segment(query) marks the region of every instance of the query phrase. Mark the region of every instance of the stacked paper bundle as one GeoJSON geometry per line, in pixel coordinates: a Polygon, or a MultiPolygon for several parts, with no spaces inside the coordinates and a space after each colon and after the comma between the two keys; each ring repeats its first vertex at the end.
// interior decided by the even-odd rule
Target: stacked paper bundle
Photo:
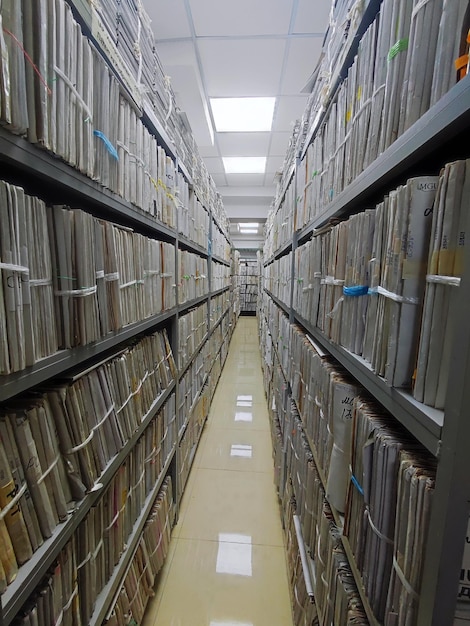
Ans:
{"type": "Polygon", "coordinates": [[[291,599],[293,622],[295,626],[319,626],[320,622],[315,601],[308,594],[302,565],[302,561],[295,526],[294,517],[297,511],[296,502],[291,483],[287,481],[285,490],[282,501],[283,526],[285,531],[285,538],[288,572],[289,579],[288,581],[291,594],[291,599]]]}
{"type": "Polygon", "coordinates": [[[292,489],[295,497],[297,514],[300,518],[304,542],[313,557],[318,537],[318,503],[324,496],[320,478],[316,469],[314,460],[307,437],[304,431],[304,427],[294,403],[292,403],[290,412],[285,426],[287,439],[286,468],[292,484],[292,489]]]}
{"type": "Polygon", "coordinates": [[[316,575],[315,598],[319,613],[322,618],[321,622],[326,624],[335,623],[351,626],[355,625],[366,626],[370,623],[366,616],[352,572],[342,546],[340,530],[336,527],[329,504],[324,500],[319,522],[319,538],[315,552],[316,575]]]}
{"type": "Polygon", "coordinates": [[[218,227],[217,225],[213,224],[212,231],[212,253],[216,256],[225,260],[226,261],[231,261],[231,245],[226,236],[218,227]]]}
{"type": "Polygon", "coordinates": [[[179,334],[179,345],[178,349],[179,359],[179,365],[180,369],[186,365],[193,355],[196,349],[202,341],[207,333],[207,304],[204,303],[198,307],[193,309],[178,318],[179,334]]]}
{"type": "Polygon", "coordinates": [[[359,213],[334,226],[328,226],[316,232],[311,240],[295,250],[294,307],[302,317],[322,331],[329,339],[371,362],[373,370],[391,385],[397,387],[411,386],[419,334],[419,325],[425,281],[425,266],[429,244],[434,200],[438,177],[422,176],[408,180],[406,184],[390,192],[376,208],[359,213]]]}
{"type": "Polygon", "coordinates": [[[209,214],[197,197],[193,190],[190,190],[187,183],[182,175],[178,173],[177,178],[178,228],[179,232],[189,240],[201,246],[202,248],[207,249],[209,237],[209,214]]]}
{"type": "MultiPolygon", "coordinates": [[[[320,214],[328,204],[403,133],[408,129],[458,81],[454,63],[460,54],[461,34],[464,24],[466,5],[464,1],[431,0],[427,2],[416,0],[384,1],[377,16],[360,41],[356,57],[305,154],[299,175],[299,197],[297,227],[300,227],[320,214]],[[422,71],[423,58],[433,71],[422,71]]],[[[312,106],[312,110],[323,109],[320,104],[312,106]]],[[[323,95],[320,91],[317,96],[320,103],[323,95]]]]}
{"type": "Polygon", "coordinates": [[[453,312],[453,303],[458,294],[458,287],[463,270],[463,262],[466,240],[467,213],[466,208],[470,191],[470,160],[448,163],[441,173],[433,209],[431,243],[427,268],[426,287],[415,383],[413,394],[416,399],[429,405],[442,409],[445,404],[448,377],[453,340],[455,336],[455,324],[453,312]]]}
{"type": "Polygon", "coordinates": [[[290,251],[288,254],[274,261],[269,265],[265,267],[265,282],[264,286],[266,290],[283,302],[286,306],[290,306],[290,294],[292,270],[292,254],[290,251]]]}
{"type": "Polygon", "coordinates": [[[175,262],[175,245],[149,238],[127,229],[103,222],[80,210],[73,210],[56,206],[50,209],[48,214],[50,238],[52,243],[52,264],[57,269],[53,276],[56,314],[60,336],[60,346],[67,348],[92,342],[114,330],[149,317],[175,305],[175,295],[173,287],[175,262]]]}
{"type": "Polygon", "coordinates": [[[229,265],[222,264],[212,259],[211,264],[211,291],[217,291],[226,287],[229,287],[231,278],[230,269],[229,265]]]}
{"type": "Polygon", "coordinates": [[[208,267],[206,259],[196,254],[183,250],[178,250],[179,260],[179,272],[178,299],[180,304],[193,300],[208,293],[209,289],[209,282],[207,278],[208,267]]]}
{"type": "Polygon", "coordinates": [[[115,605],[111,610],[105,623],[111,626],[124,626],[132,620],[141,623],[149,598],[154,595],[154,587],[157,575],[160,571],[167,557],[168,553],[174,514],[171,478],[167,477],[162,486],[145,526],[143,534],[128,570],[115,605]]]}
{"type": "MultiPolygon", "coordinates": [[[[23,14],[19,3],[7,0],[2,7],[2,24],[0,76],[0,113],[2,121],[15,133],[26,134],[29,141],[40,144],[86,175],[92,178],[138,207],[149,212],[172,228],[176,226],[176,202],[174,194],[174,164],[144,126],[132,103],[124,95],[120,95],[121,88],[113,69],[134,89],[133,98],[140,101],[142,70],[146,73],[154,95],[155,77],[161,74],[164,103],[159,119],[164,120],[173,105],[174,95],[165,82],[150,36],[150,28],[145,13],[126,2],[126,9],[116,17],[116,31],[111,34],[103,23],[102,15],[96,15],[96,26],[110,47],[107,51],[118,66],[110,70],[99,53],[81,32],[80,26],[75,22],[69,5],[62,0],[39,0],[34,9],[26,2],[23,14]],[[136,60],[139,67],[134,81],[128,65],[129,57],[127,53],[131,34],[119,35],[124,15],[134,17],[128,24],[137,25],[136,60]],[[141,48],[139,41],[146,44],[141,48]]],[[[173,132],[181,138],[178,116],[173,113],[173,132]]]]}
{"type": "Polygon", "coordinates": [[[217,296],[211,298],[210,305],[210,315],[211,325],[213,326],[217,325],[221,318],[225,313],[230,305],[230,291],[225,291],[217,296]]]}
{"type": "MultiPolygon", "coordinates": [[[[377,310],[372,307],[368,314],[367,325],[375,325],[373,345],[372,351],[369,346],[364,352],[371,354],[371,363],[375,372],[384,377],[389,384],[398,387],[411,386],[419,333],[419,324],[425,281],[425,261],[428,253],[432,216],[432,207],[436,191],[437,177],[419,177],[408,181],[406,185],[392,192],[378,208],[378,223],[382,225],[383,231],[374,236],[374,245],[382,250],[382,256],[371,257],[381,266],[373,269],[373,273],[377,276],[380,271],[380,284],[377,288],[378,296],[377,310]],[[384,212],[383,218],[379,213],[384,212]]],[[[366,330],[366,336],[370,338],[370,333],[366,330]]]]}
{"type": "Polygon", "coordinates": [[[339,512],[344,512],[347,487],[349,476],[350,450],[353,400],[359,393],[359,388],[340,367],[327,358],[321,357],[300,329],[291,325],[289,342],[291,353],[291,381],[293,398],[296,402],[311,447],[315,450],[319,469],[324,475],[326,494],[331,505],[339,512]]]}
{"type": "MultiPolygon", "coordinates": [[[[28,560],[41,544],[52,535],[56,526],[67,518],[73,501],[82,499],[88,489],[92,489],[111,460],[140,425],[141,421],[176,375],[173,359],[165,332],[148,337],[116,359],[73,379],[70,384],[51,387],[44,394],[11,403],[10,408],[4,409],[0,420],[1,508],[8,507],[8,513],[1,519],[0,530],[5,551],[2,551],[0,577],[4,584],[12,582],[16,576],[17,566],[28,560]]],[[[158,423],[158,464],[147,466],[154,472],[151,476],[150,485],[155,483],[155,468],[161,468],[176,441],[174,399],[173,404],[169,404],[158,423]]]]}
{"type": "Polygon", "coordinates": [[[2,337],[0,352],[0,373],[6,374],[23,369],[41,358],[57,352],[58,342],[54,311],[52,276],[53,271],[50,250],[46,208],[43,202],[25,194],[22,188],[0,181],[0,203],[2,207],[0,218],[0,333],[2,337]]]}
{"type": "Polygon", "coordinates": [[[427,535],[435,469],[435,460],[396,426],[396,422],[369,401],[356,398],[354,402],[354,430],[352,452],[351,473],[344,533],[348,538],[372,608],[378,620],[389,625],[396,623],[395,619],[408,619],[399,623],[412,623],[419,597],[423,558],[427,535]]]}

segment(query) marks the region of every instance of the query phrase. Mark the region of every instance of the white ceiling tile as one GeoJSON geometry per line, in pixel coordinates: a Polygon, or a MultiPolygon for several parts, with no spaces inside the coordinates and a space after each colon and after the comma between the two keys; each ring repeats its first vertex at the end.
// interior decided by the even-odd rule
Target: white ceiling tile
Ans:
{"type": "Polygon", "coordinates": [[[227,182],[225,174],[211,174],[218,191],[227,185],[227,182]]]}
{"type": "Polygon", "coordinates": [[[225,170],[224,168],[222,158],[215,158],[209,157],[204,159],[208,171],[211,175],[218,174],[225,174],[225,170]]]}
{"type": "Polygon", "coordinates": [[[293,1],[287,0],[242,0],[235,2],[228,0],[190,0],[191,11],[197,36],[219,36],[268,35],[288,33],[290,23],[293,1]]]}
{"type": "Polygon", "coordinates": [[[325,2],[325,0],[299,0],[299,4],[295,21],[294,29],[294,33],[325,33],[328,26],[331,7],[331,2],[325,2]]]}
{"type": "Polygon", "coordinates": [[[190,29],[183,0],[168,0],[164,2],[152,0],[143,0],[144,7],[152,21],[152,28],[157,39],[181,38],[190,36],[190,29]]]}
{"type": "Polygon", "coordinates": [[[171,41],[165,42],[164,41],[157,43],[157,52],[166,73],[167,66],[190,65],[197,66],[197,59],[194,45],[192,40],[175,42],[171,41]]]}
{"type": "Polygon", "coordinates": [[[229,186],[262,186],[264,183],[264,174],[227,174],[226,176],[227,182],[229,186]]]}
{"type": "Polygon", "coordinates": [[[287,95],[292,95],[299,94],[305,85],[316,66],[322,50],[322,38],[319,37],[291,38],[287,58],[287,62],[284,71],[283,79],[281,87],[281,93],[287,95]]]}
{"type": "Polygon", "coordinates": [[[277,94],[279,86],[282,63],[285,47],[285,40],[261,39],[263,40],[227,40],[223,41],[213,40],[199,40],[198,45],[203,65],[204,79],[209,97],[266,96],[272,96],[277,94]]]}
{"type": "Polygon", "coordinates": [[[222,156],[266,156],[268,152],[270,133],[264,132],[262,133],[255,132],[251,133],[217,133],[217,140],[220,150],[222,156]]]}
{"type": "Polygon", "coordinates": [[[198,149],[201,157],[205,158],[206,157],[218,157],[219,155],[219,150],[216,144],[212,145],[198,145],[198,149]]]}
{"type": "Polygon", "coordinates": [[[273,125],[273,131],[282,132],[291,132],[295,124],[295,121],[301,118],[306,106],[308,95],[303,96],[283,96],[278,99],[277,110],[276,108],[273,125]]]}
{"type": "Polygon", "coordinates": [[[267,160],[266,168],[266,172],[267,174],[272,173],[274,174],[278,169],[282,168],[284,160],[284,156],[279,156],[281,157],[269,157],[267,160]]]}
{"type": "Polygon", "coordinates": [[[269,153],[269,156],[284,156],[287,150],[292,133],[290,132],[271,132],[271,141],[269,153]]]}

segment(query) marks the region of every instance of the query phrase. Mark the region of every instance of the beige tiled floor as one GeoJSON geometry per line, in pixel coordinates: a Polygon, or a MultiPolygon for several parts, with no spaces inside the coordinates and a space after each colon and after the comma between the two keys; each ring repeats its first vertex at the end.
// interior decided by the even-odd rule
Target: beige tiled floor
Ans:
{"type": "Polygon", "coordinates": [[[219,383],[184,495],[178,523],[174,530],[168,559],[160,577],[156,595],[149,604],[143,626],[292,626],[281,522],[274,487],[268,412],[264,395],[257,333],[257,320],[253,317],[242,317],[237,324],[224,370],[219,383]]]}

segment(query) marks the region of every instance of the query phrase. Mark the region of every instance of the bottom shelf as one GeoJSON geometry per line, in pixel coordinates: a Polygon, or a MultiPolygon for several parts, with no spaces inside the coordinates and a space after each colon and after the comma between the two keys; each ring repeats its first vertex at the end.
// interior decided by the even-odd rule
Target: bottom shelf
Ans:
{"type": "Polygon", "coordinates": [[[142,535],[143,529],[164,480],[167,475],[171,463],[175,457],[175,453],[176,445],[174,445],[171,453],[168,457],[157,481],[154,487],[148,497],[134,526],[132,533],[127,542],[127,548],[121,557],[110,579],[96,600],[94,612],[89,622],[89,626],[93,625],[100,626],[107,617],[109,609],[116,600],[116,595],[119,591],[137,549],[138,544],[142,535]]]}

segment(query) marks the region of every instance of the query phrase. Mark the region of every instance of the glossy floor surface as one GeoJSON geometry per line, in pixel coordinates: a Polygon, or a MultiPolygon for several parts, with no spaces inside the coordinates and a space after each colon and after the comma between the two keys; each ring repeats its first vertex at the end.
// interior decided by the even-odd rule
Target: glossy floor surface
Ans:
{"type": "Polygon", "coordinates": [[[279,510],[273,482],[273,467],[268,413],[263,387],[256,317],[241,317],[234,332],[227,360],[218,385],[183,498],[178,523],[174,530],[168,559],[160,577],[155,597],[149,602],[143,626],[292,626],[284,546],[279,510]]]}

